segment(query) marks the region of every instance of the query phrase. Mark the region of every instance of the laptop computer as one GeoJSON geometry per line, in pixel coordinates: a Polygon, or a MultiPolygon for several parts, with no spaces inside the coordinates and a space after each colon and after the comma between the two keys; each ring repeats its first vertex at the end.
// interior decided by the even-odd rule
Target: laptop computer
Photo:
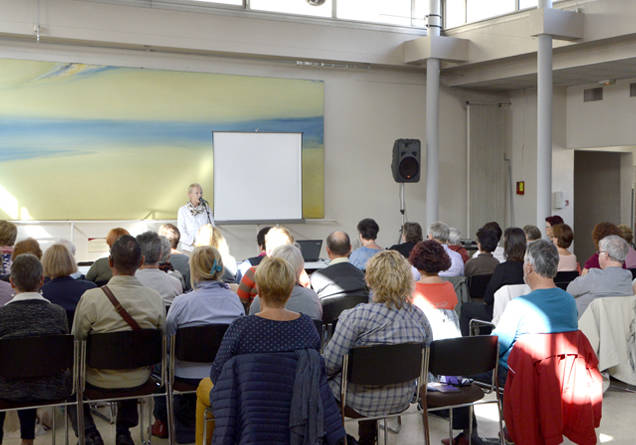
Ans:
{"type": "Polygon", "coordinates": [[[319,258],[322,245],[322,240],[296,240],[299,246],[305,262],[314,262],[319,261],[319,258]]]}

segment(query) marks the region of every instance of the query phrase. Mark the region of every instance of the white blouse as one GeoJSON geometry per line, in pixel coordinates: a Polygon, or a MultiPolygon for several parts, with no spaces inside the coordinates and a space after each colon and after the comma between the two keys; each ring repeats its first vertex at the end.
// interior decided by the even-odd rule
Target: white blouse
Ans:
{"type": "Polygon", "coordinates": [[[186,204],[178,209],[177,226],[180,233],[180,242],[179,246],[180,250],[191,252],[193,249],[193,245],[198,231],[200,227],[209,223],[214,224],[214,220],[208,205],[206,205],[206,211],[193,216],[186,204]]]}

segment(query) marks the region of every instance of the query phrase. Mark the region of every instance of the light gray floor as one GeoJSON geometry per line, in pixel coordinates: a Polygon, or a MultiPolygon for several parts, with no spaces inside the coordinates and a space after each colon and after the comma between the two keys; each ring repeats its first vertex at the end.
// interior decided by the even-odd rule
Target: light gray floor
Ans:
{"type": "MultiPolygon", "coordinates": [[[[604,395],[603,408],[603,416],[600,428],[597,431],[600,444],[623,445],[636,445],[636,393],[627,391],[624,387],[613,384],[604,395]]],[[[402,418],[402,431],[398,434],[388,433],[388,444],[411,445],[424,445],[424,436],[421,415],[413,405],[402,418]]],[[[479,433],[482,437],[496,437],[498,430],[497,413],[496,404],[479,405],[475,411],[477,416],[479,433]]],[[[435,445],[440,444],[440,439],[447,436],[447,421],[437,416],[430,416],[429,424],[431,429],[431,443],[435,445]]],[[[96,418],[96,422],[106,445],[114,445],[114,425],[109,425],[106,421],[96,418]]],[[[5,432],[4,445],[20,445],[18,431],[5,432]]],[[[59,412],[57,419],[59,431],[56,436],[56,445],[64,445],[63,417],[59,412]]],[[[51,432],[46,432],[36,437],[36,445],[51,444],[51,432]]],[[[346,428],[350,434],[357,435],[357,430],[355,422],[347,422],[346,428]]],[[[162,445],[168,445],[168,440],[153,438],[153,444],[162,445]]],[[[139,443],[138,427],[132,432],[135,442],[139,443]]],[[[70,445],[74,445],[78,442],[71,433],[70,445]]],[[[15,426],[15,421],[9,421],[7,426],[15,426]]],[[[569,440],[565,439],[564,444],[573,444],[569,440]]],[[[384,443],[381,435],[380,444],[384,443]]]]}

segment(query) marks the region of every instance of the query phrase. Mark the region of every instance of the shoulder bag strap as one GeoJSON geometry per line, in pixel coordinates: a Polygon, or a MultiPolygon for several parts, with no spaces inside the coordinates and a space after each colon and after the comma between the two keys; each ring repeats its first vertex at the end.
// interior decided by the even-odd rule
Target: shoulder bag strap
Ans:
{"type": "Polygon", "coordinates": [[[116,311],[129,326],[134,330],[141,330],[141,327],[139,325],[126,310],[122,307],[120,303],[114,295],[107,285],[101,287],[102,290],[114,307],[116,311]]]}

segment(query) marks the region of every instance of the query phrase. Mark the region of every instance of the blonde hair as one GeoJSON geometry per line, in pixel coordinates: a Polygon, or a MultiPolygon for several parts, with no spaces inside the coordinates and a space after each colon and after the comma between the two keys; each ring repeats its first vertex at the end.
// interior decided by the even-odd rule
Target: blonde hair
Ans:
{"type": "Polygon", "coordinates": [[[44,270],[44,275],[52,279],[69,276],[77,271],[77,266],[73,257],[70,251],[66,245],[60,243],[56,243],[49,247],[44,253],[42,259],[42,263],[44,270]]]}
{"type": "Polygon", "coordinates": [[[109,231],[106,237],[106,241],[109,247],[113,247],[111,246],[122,236],[126,235],[130,235],[128,231],[126,229],[119,227],[115,228],[114,228],[109,231]]]}
{"type": "Polygon", "coordinates": [[[200,246],[195,248],[189,261],[190,269],[190,279],[193,286],[195,286],[202,281],[219,281],[223,274],[223,263],[221,255],[214,247],[208,246],[200,246]]]}
{"type": "Polygon", "coordinates": [[[374,255],[368,262],[366,266],[366,280],[369,287],[372,291],[374,301],[384,303],[387,308],[393,308],[400,309],[406,304],[408,304],[408,299],[412,291],[413,284],[410,265],[407,261],[399,252],[392,250],[387,250],[374,255]]]}
{"type": "Polygon", "coordinates": [[[258,291],[259,298],[268,305],[276,307],[283,307],[290,297],[295,284],[297,280],[297,276],[292,265],[287,261],[282,258],[271,257],[267,257],[256,267],[255,280],[258,291]]]}
{"type": "Polygon", "coordinates": [[[14,246],[17,236],[17,226],[9,221],[1,220],[0,223],[0,246],[14,246]]]}
{"type": "Polygon", "coordinates": [[[294,243],[294,238],[291,234],[288,229],[279,225],[277,225],[269,229],[265,236],[266,251],[269,256],[277,247],[285,245],[289,245],[294,243]]]}
{"type": "Polygon", "coordinates": [[[192,189],[197,188],[203,192],[202,186],[198,183],[193,183],[188,186],[188,194],[192,192],[192,189]]]}
{"type": "Polygon", "coordinates": [[[27,239],[20,241],[16,243],[13,250],[11,258],[13,262],[17,256],[21,254],[28,253],[35,255],[39,261],[42,257],[42,251],[38,242],[38,241],[32,238],[27,238],[27,239]]]}

